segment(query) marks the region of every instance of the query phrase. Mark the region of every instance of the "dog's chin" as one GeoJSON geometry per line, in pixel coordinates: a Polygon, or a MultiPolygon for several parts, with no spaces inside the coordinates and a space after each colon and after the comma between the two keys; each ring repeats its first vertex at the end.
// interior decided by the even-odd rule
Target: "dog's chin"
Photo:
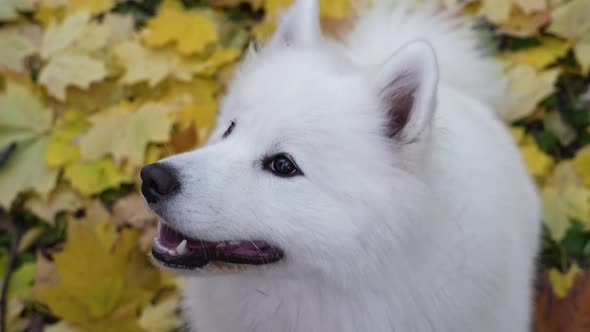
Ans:
{"type": "Polygon", "coordinates": [[[217,274],[236,273],[256,269],[277,263],[282,259],[284,255],[281,249],[262,240],[207,241],[185,235],[164,223],[160,222],[158,228],[158,233],[154,240],[151,255],[152,261],[158,266],[163,269],[176,274],[191,275],[204,273],[211,274],[217,274]]]}

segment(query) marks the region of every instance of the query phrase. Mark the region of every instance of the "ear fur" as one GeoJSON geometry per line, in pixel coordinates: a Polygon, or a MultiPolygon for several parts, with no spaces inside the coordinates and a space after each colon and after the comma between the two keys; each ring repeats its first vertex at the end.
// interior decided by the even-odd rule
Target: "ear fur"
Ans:
{"type": "Polygon", "coordinates": [[[321,31],[319,23],[319,9],[317,0],[297,0],[283,16],[279,26],[268,45],[277,46],[282,46],[293,47],[310,45],[316,42],[321,36],[321,31]]]}
{"type": "Polygon", "coordinates": [[[423,41],[415,41],[403,47],[392,56],[385,64],[377,76],[377,85],[380,90],[380,97],[388,117],[387,134],[390,137],[406,143],[416,140],[420,134],[429,124],[432,118],[435,105],[436,88],[438,79],[438,70],[434,51],[428,43],[423,41]]]}

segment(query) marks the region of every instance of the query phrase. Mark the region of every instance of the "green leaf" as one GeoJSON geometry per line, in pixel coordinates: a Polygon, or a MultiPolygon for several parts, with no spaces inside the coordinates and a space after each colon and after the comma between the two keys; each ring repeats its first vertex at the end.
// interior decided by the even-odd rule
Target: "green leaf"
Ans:
{"type": "Polygon", "coordinates": [[[584,250],[590,241],[590,233],[586,231],[584,224],[577,220],[571,220],[570,223],[571,225],[561,242],[561,246],[565,251],[568,257],[581,259],[585,258],[584,250]]]}
{"type": "Polygon", "coordinates": [[[556,152],[559,148],[559,139],[555,135],[550,132],[546,131],[542,131],[534,134],[535,139],[540,149],[547,153],[551,154],[556,152]]]}
{"type": "Polygon", "coordinates": [[[34,279],[36,270],[36,266],[34,262],[30,262],[20,266],[20,267],[13,271],[9,284],[8,291],[8,298],[17,297],[24,299],[28,298],[31,285],[34,279]]]}

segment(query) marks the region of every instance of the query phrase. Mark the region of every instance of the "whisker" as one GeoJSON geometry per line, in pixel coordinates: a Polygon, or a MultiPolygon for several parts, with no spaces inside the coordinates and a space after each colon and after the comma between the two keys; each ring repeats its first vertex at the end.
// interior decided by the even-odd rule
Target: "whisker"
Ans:
{"type": "Polygon", "coordinates": [[[250,238],[249,240],[252,244],[254,246],[263,262],[266,263],[266,260],[261,249],[257,246],[255,242],[250,238]]]}
{"type": "Polygon", "coordinates": [[[206,259],[212,259],[212,257],[210,257],[209,248],[207,247],[202,239],[199,239],[200,242],[204,249],[206,255],[206,259]]]}

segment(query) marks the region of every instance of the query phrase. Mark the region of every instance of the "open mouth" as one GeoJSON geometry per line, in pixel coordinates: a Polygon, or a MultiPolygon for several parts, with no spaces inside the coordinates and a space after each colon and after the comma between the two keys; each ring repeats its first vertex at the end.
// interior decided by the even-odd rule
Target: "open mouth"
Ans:
{"type": "Polygon", "coordinates": [[[218,262],[235,264],[256,265],[261,265],[273,263],[279,261],[283,256],[282,251],[266,242],[261,240],[227,241],[214,242],[191,238],[189,238],[165,224],[159,223],[159,233],[154,240],[154,244],[152,250],[152,256],[161,263],[167,267],[179,269],[194,269],[201,268],[212,262],[218,262]]]}

